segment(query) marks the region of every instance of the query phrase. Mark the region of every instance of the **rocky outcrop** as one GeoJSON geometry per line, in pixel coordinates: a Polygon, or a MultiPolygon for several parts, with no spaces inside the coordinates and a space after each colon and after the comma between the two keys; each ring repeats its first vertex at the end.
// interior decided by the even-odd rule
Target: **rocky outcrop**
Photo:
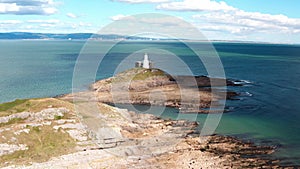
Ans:
{"type": "Polygon", "coordinates": [[[29,148],[26,145],[22,144],[17,145],[13,144],[9,144],[5,143],[6,144],[0,144],[0,156],[1,156],[14,153],[16,151],[25,150],[29,148]]]}
{"type": "Polygon", "coordinates": [[[8,116],[0,117],[0,124],[3,123],[7,123],[12,120],[15,119],[25,119],[29,117],[30,115],[30,113],[28,112],[23,112],[14,114],[8,116]]]}
{"type": "Polygon", "coordinates": [[[97,101],[112,104],[133,104],[152,105],[172,107],[180,109],[180,112],[185,113],[221,113],[223,110],[214,109],[213,111],[209,111],[208,107],[219,107],[219,100],[231,99],[238,95],[236,94],[238,93],[222,91],[215,88],[213,93],[211,86],[213,82],[214,87],[220,87],[228,85],[232,86],[236,85],[232,82],[224,79],[211,78],[204,76],[172,76],[158,69],[150,69],[134,68],[121,73],[113,77],[96,82],[90,86],[90,91],[87,92],[75,93],[63,96],[62,98],[67,100],[88,101],[97,101]]]}

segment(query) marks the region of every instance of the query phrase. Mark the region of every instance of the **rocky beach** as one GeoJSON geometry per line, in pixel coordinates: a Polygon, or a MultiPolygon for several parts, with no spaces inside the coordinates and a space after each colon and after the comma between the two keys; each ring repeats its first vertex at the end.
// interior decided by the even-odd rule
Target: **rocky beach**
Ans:
{"type": "MultiPolygon", "coordinates": [[[[140,114],[108,105],[108,103],[150,104],[188,109],[181,106],[189,106],[189,111],[193,112],[195,107],[206,108],[210,106],[212,102],[217,102],[224,94],[224,90],[214,96],[210,91],[209,79],[200,75],[196,81],[199,88],[195,89],[182,82],[185,89],[185,94],[190,95],[197,91],[200,102],[194,102],[190,105],[184,105],[180,103],[179,88],[174,79],[159,70],[134,69],[110,78],[99,81],[90,86],[91,91],[70,94],[54,98],[49,98],[18,100],[0,105],[0,167],[5,168],[112,168],[184,168],[189,169],[198,168],[294,168],[292,167],[282,167],[279,160],[272,159],[270,155],[275,151],[277,147],[259,146],[249,142],[244,142],[232,137],[215,135],[211,136],[200,136],[197,127],[199,123],[189,121],[164,119],[148,114],[140,114]],[[110,92],[115,81],[118,89],[126,89],[117,91],[116,96],[110,92]],[[153,90],[165,93],[165,99],[160,100],[153,90]],[[129,91],[130,101],[125,96],[125,90],[129,91]],[[149,93],[158,102],[153,102],[149,99],[149,93]]],[[[218,79],[228,85],[234,85],[225,80],[218,79]]],[[[207,113],[202,110],[196,113],[207,113]]]]}

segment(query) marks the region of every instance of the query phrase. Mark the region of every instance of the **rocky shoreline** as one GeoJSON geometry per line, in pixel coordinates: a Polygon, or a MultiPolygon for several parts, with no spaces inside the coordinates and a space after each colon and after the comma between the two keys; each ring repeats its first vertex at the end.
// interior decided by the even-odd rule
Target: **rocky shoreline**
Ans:
{"type": "MultiPolygon", "coordinates": [[[[172,120],[162,119],[149,114],[139,114],[122,109],[117,108],[101,103],[97,103],[100,114],[96,113],[92,113],[85,107],[91,104],[82,102],[78,106],[82,107],[85,111],[77,114],[71,103],[57,99],[47,99],[30,100],[16,107],[17,108],[31,104],[35,109],[29,106],[25,117],[22,112],[13,115],[23,120],[16,123],[7,124],[7,119],[13,117],[10,115],[1,117],[0,122],[2,126],[0,130],[2,137],[0,140],[0,159],[1,163],[0,167],[9,168],[107,168],[115,169],[116,168],[172,168],[176,169],[207,168],[293,168],[291,167],[282,167],[279,160],[272,160],[269,155],[275,151],[275,147],[257,146],[251,143],[240,141],[232,137],[215,135],[211,136],[199,136],[197,129],[198,123],[182,120],[172,120]],[[39,139],[48,136],[53,137],[60,133],[64,135],[64,140],[70,140],[69,151],[65,151],[58,154],[48,154],[44,160],[39,161],[45,152],[39,152],[29,153],[36,146],[40,146],[39,139]],[[21,137],[31,138],[38,137],[37,141],[32,145],[21,137]],[[4,150],[7,144],[15,149],[10,151],[4,150]],[[45,129],[46,135],[41,135],[45,129]],[[17,146],[21,148],[14,148],[17,146]]],[[[50,145],[53,148],[56,144],[61,145],[53,140],[54,142],[46,143],[47,139],[40,144],[44,146],[50,145]]],[[[11,109],[8,111],[13,111],[18,109],[11,109]]],[[[63,147],[55,147],[58,149],[63,147]]],[[[50,147],[46,148],[48,151],[50,147]]]]}

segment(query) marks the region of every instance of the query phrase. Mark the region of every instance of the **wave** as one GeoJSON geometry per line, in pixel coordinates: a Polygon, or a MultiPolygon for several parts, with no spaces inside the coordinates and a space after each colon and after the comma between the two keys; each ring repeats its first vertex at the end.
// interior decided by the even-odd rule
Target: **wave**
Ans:
{"type": "Polygon", "coordinates": [[[253,84],[251,81],[247,80],[232,80],[232,82],[236,85],[242,85],[249,84],[253,84]]]}
{"type": "Polygon", "coordinates": [[[250,97],[254,95],[253,94],[249,92],[241,92],[239,96],[246,96],[250,97]]]}

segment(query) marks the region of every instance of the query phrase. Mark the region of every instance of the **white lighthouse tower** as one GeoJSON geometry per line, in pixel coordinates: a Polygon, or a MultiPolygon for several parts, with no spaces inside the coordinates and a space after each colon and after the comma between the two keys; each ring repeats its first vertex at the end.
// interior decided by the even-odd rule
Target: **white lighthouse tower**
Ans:
{"type": "Polygon", "coordinates": [[[143,68],[148,69],[154,68],[153,67],[153,62],[149,60],[148,54],[146,53],[145,52],[144,59],[143,61],[136,61],[135,63],[135,67],[143,68]]]}
{"type": "Polygon", "coordinates": [[[143,63],[143,68],[148,69],[150,68],[150,62],[148,56],[147,52],[146,54],[145,52],[143,63]]]}

